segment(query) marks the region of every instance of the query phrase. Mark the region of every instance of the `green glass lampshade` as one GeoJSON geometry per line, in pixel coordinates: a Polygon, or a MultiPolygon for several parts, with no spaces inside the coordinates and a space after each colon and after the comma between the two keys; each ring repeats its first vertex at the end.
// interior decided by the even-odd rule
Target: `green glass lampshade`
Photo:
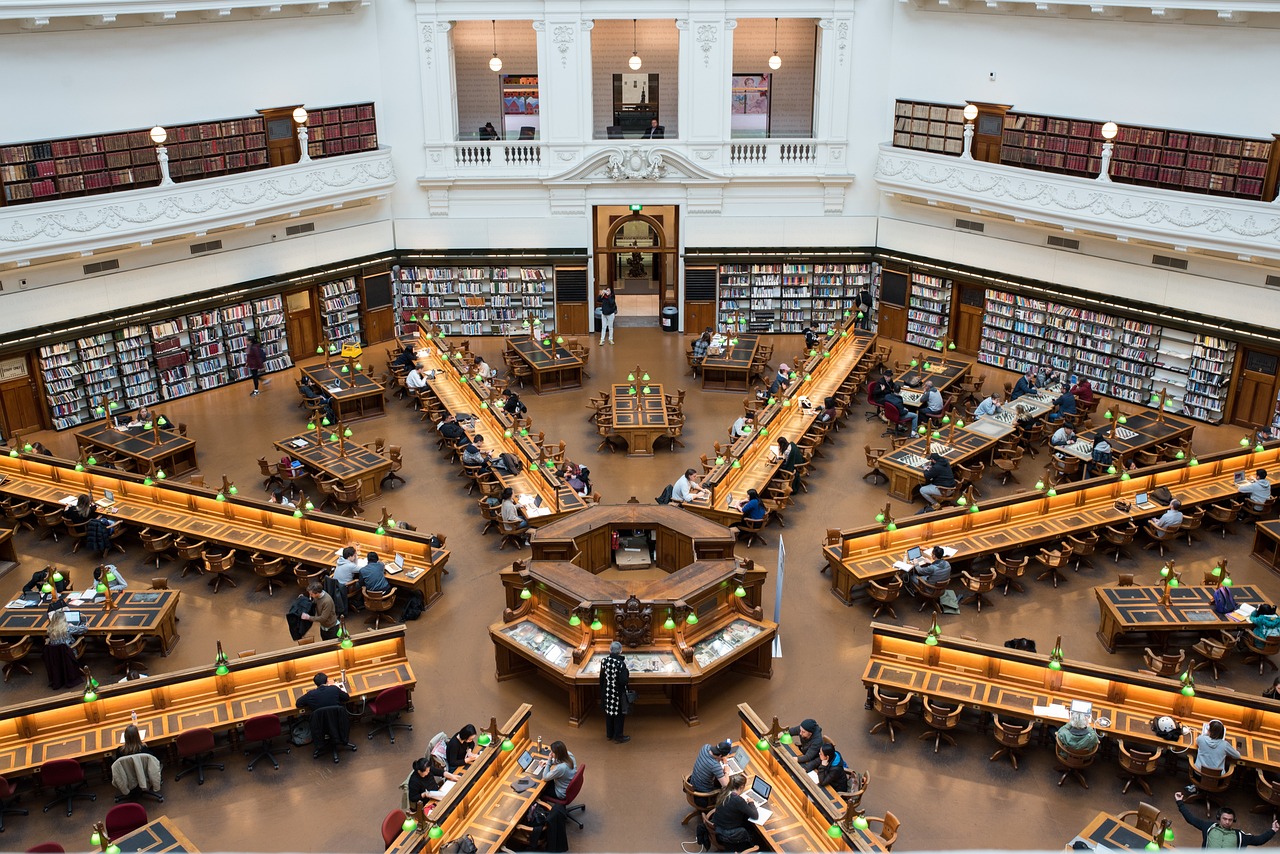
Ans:
{"type": "Polygon", "coordinates": [[[917,428],[917,433],[922,436],[926,434],[928,428],[921,426],[917,428]]]}
{"type": "Polygon", "coordinates": [[[1118,419],[1118,423],[1122,425],[1127,423],[1127,416],[1121,414],[1118,419]]]}
{"type": "Polygon", "coordinates": [[[215,501],[220,502],[226,502],[226,497],[222,491],[218,491],[215,497],[215,501]]]}
{"type": "MultiPolygon", "coordinates": [[[[1242,437],[1239,442],[1240,447],[1248,447],[1249,443],[1249,439],[1246,437],[1242,437]]],[[[30,450],[30,445],[29,444],[24,450],[30,450]]]]}
{"type": "Polygon", "coordinates": [[[768,429],[766,428],[761,428],[760,433],[761,437],[767,437],[768,435],[768,429]]]}
{"type": "Polygon", "coordinates": [[[1057,493],[1056,488],[1050,487],[1045,494],[1049,497],[1056,497],[1057,493]]]}
{"type": "Polygon", "coordinates": [[[1158,843],[1153,840],[1149,842],[1144,846],[1146,851],[1158,851],[1160,847],[1158,843]]]}
{"type": "Polygon", "coordinates": [[[550,346],[551,342],[550,338],[549,337],[543,339],[543,345],[546,346],[550,346]]]}
{"type": "Polygon", "coordinates": [[[329,440],[332,443],[336,443],[340,440],[336,432],[332,432],[330,435],[329,440]]]}
{"type": "Polygon", "coordinates": [[[56,583],[61,583],[64,579],[63,574],[59,571],[55,571],[52,576],[52,580],[56,583]]]}
{"type": "Polygon", "coordinates": [[[892,532],[897,530],[897,526],[896,523],[891,521],[886,526],[886,531],[892,532]]]}
{"type": "Polygon", "coordinates": [[[311,511],[315,509],[315,507],[312,501],[308,500],[303,507],[307,511],[311,511]]]}
{"type": "Polygon", "coordinates": [[[1181,690],[1182,695],[1189,697],[1193,697],[1195,694],[1194,688],[1190,685],[1185,685],[1181,690]]]}
{"type": "Polygon", "coordinates": [[[167,476],[163,469],[159,469],[156,473],[156,478],[159,480],[164,480],[167,476]]]}
{"type": "Polygon", "coordinates": [[[875,522],[882,524],[885,522],[886,517],[884,513],[878,513],[875,517],[875,522]]]}
{"type": "Polygon", "coordinates": [[[101,837],[98,831],[94,831],[92,834],[90,839],[91,845],[100,846],[101,842],[101,837]]]}
{"type": "Polygon", "coordinates": [[[941,434],[940,433],[940,432],[936,430],[932,432],[931,437],[934,439],[939,439],[941,434]]]}
{"type": "Polygon", "coordinates": [[[651,393],[650,385],[646,385],[642,387],[642,392],[647,395],[651,393]]]}
{"type": "Polygon", "coordinates": [[[965,426],[965,422],[963,420],[957,419],[956,423],[956,427],[958,428],[962,428],[965,426]]]}
{"type": "Polygon", "coordinates": [[[970,506],[969,511],[971,513],[975,513],[979,512],[979,505],[975,504],[970,506]]]}
{"type": "Polygon", "coordinates": [[[931,363],[927,361],[925,361],[923,367],[925,371],[930,371],[931,369],[931,363]]]}
{"type": "Polygon", "coordinates": [[[589,627],[593,631],[597,631],[602,630],[603,626],[602,622],[598,618],[598,616],[592,618],[593,619],[589,627]]]}
{"type": "Polygon", "coordinates": [[[341,369],[341,373],[346,374],[350,373],[350,368],[346,365],[344,364],[341,369]]]}
{"type": "Polygon", "coordinates": [[[10,450],[9,455],[12,458],[17,458],[19,455],[19,451],[15,448],[10,450]]]}
{"type": "Polygon", "coordinates": [[[106,574],[106,578],[108,582],[112,582],[116,581],[116,574],[109,570],[106,574]]]}
{"type": "Polygon", "coordinates": [[[675,627],[675,622],[671,615],[668,615],[663,625],[664,629],[669,630],[673,630],[675,627]]]}
{"type": "Polygon", "coordinates": [[[809,356],[814,356],[818,353],[817,352],[816,348],[811,348],[808,353],[809,356]]]}
{"type": "Polygon", "coordinates": [[[1121,473],[1120,478],[1121,481],[1127,481],[1131,479],[1130,474],[1126,471],[1121,473]]]}
{"type": "Polygon", "coordinates": [[[417,822],[411,817],[406,817],[402,824],[402,832],[413,832],[417,827],[417,822]]]}
{"type": "Polygon", "coordinates": [[[82,463],[77,462],[73,469],[77,472],[84,472],[84,467],[82,463]]]}
{"type": "Polygon", "coordinates": [[[929,646],[936,646],[938,642],[937,638],[932,634],[928,634],[925,639],[925,644],[929,646]]]}
{"type": "Polygon", "coordinates": [[[630,385],[632,386],[629,386],[628,392],[631,396],[636,394],[636,388],[634,385],[630,385]]]}
{"type": "Polygon", "coordinates": [[[832,337],[836,334],[836,330],[832,328],[833,329],[828,329],[827,332],[828,337],[832,337]]]}
{"type": "Polygon", "coordinates": [[[952,423],[950,418],[949,415],[944,415],[940,422],[945,425],[952,423]]]}
{"type": "Polygon", "coordinates": [[[326,416],[322,416],[321,426],[326,427],[331,426],[332,421],[326,416]]]}
{"type": "Polygon", "coordinates": [[[309,432],[317,428],[315,424],[314,421],[309,421],[306,426],[306,428],[309,432]]]}
{"type": "Polygon", "coordinates": [[[380,535],[385,535],[386,530],[380,523],[375,530],[375,534],[376,533],[380,535]]]}
{"type": "Polygon", "coordinates": [[[151,421],[148,421],[143,424],[143,428],[148,430],[152,429],[154,425],[151,421]]]}
{"type": "Polygon", "coordinates": [[[482,401],[480,405],[481,410],[486,410],[489,408],[488,403],[487,401],[482,401]]]}
{"type": "Polygon", "coordinates": [[[847,337],[848,335],[848,331],[846,330],[841,330],[840,334],[842,338],[843,337],[847,337]]]}
{"type": "Polygon", "coordinates": [[[324,351],[324,349],[322,345],[318,345],[316,349],[316,353],[320,355],[323,355],[324,351]]]}
{"type": "Polygon", "coordinates": [[[1056,659],[1051,659],[1048,663],[1048,668],[1055,671],[1061,671],[1061,663],[1056,659]]]}
{"type": "Polygon", "coordinates": [[[428,834],[429,838],[434,839],[440,839],[443,835],[443,830],[437,825],[433,825],[428,834]]]}
{"type": "Polygon", "coordinates": [[[757,749],[762,752],[767,751],[769,747],[769,743],[766,739],[762,737],[756,744],[757,749]]]}
{"type": "Polygon", "coordinates": [[[1180,450],[1175,454],[1175,459],[1181,460],[1185,458],[1185,453],[1180,450]]]}
{"type": "Polygon", "coordinates": [[[627,380],[630,384],[631,383],[635,381],[635,374],[630,372],[629,372],[627,376],[627,380]]]}
{"type": "Polygon", "coordinates": [[[514,749],[514,744],[511,739],[504,739],[500,745],[500,749],[505,752],[509,752],[514,749]]]}
{"type": "Polygon", "coordinates": [[[1223,585],[1228,587],[1233,586],[1233,580],[1229,577],[1224,579],[1222,583],[1223,585]]]}
{"type": "Polygon", "coordinates": [[[698,619],[697,614],[691,611],[686,618],[685,622],[689,625],[695,625],[698,623],[698,619]]]}
{"type": "Polygon", "coordinates": [[[843,835],[843,832],[837,824],[833,824],[828,827],[827,832],[828,836],[834,839],[839,838],[843,835]]]}
{"type": "Polygon", "coordinates": [[[734,469],[741,469],[741,463],[739,459],[734,459],[731,467],[734,469]]]}
{"type": "Polygon", "coordinates": [[[523,329],[529,329],[531,326],[530,321],[526,318],[521,325],[523,329]]]}
{"type": "Polygon", "coordinates": [[[767,401],[768,405],[773,406],[776,402],[776,398],[772,396],[770,396],[767,401]]]}
{"type": "MultiPolygon", "coordinates": [[[[415,314],[411,314],[409,321],[411,323],[416,323],[418,319],[415,314]]],[[[427,340],[431,338],[430,332],[426,336],[427,340]]]]}
{"type": "Polygon", "coordinates": [[[779,739],[780,743],[785,745],[789,745],[793,743],[793,738],[789,731],[784,731],[780,734],[779,739]]]}
{"type": "Polygon", "coordinates": [[[344,430],[343,435],[346,438],[350,438],[354,435],[352,431],[349,427],[344,430]]]}
{"type": "MultiPolygon", "coordinates": [[[[856,317],[860,320],[864,319],[865,314],[861,311],[859,311],[856,317]]],[[[846,310],[845,315],[848,316],[848,312],[846,310]]]]}
{"type": "Polygon", "coordinates": [[[489,745],[492,741],[492,737],[487,733],[480,733],[477,739],[478,745],[483,747],[489,745]]]}
{"type": "Polygon", "coordinates": [[[917,360],[913,358],[910,362],[910,366],[913,368],[918,367],[919,364],[917,360]]]}
{"type": "Polygon", "coordinates": [[[1198,466],[1198,458],[1192,457],[1188,462],[1188,466],[1198,466]]]}
{"type": "Polygon", "coordinates": [[[581,623],[581,618],[575,613],[571,615],[571,616],[568,622],[571,626],[578,627],[581,623]]]}
{"type": "Polygon", "coordinates": [[[965,496],[961,495],[956,500],[957,506],[963,507],[968,505],[968,500],[965,496]]]}
{"type": "Polygon", "coordinates": [[[100,594],[106,594],[108,588],[106,584],[100,581],[96,586],[96,592],[100,594]]]}
{"type": "Polygon", "coordinates": [[[521,600],[529,600],[532,596],[530,591],[527,587],[521,589],[520,596],[521,600]]]}
{"type": "Polygon", "coordinates": [[[99,406],[94,408],[94,415],[101,416],[105,415],[106,411],[103,406],[99,406]]]}
{"type": "Polygon", "coordinates": [[[956,346],[954,342],[949,343],[949,344],[947,349],[951,350],[955,350],[956,346]]]}
{"type": "MultiPolygon", "coordinates": [[[[29,453],[33,450],[33,445],[30,443],[25,443],[23,447],[23,451],[29,453]]],[[[1242,444],[1247,444],[1247,440],[1242,440],[1242,444]]]]}
{"type": "Polygon", "coordinates": [[[1263,445],[1260,441],[1253,449],[1255,453],[1261,453],[1264,449],[1263,445]]]}
{"type": "Polygon", "coordinates": [[[121,850],[119,846],[113,843],[107,847],[105,854],[120,854],[121,850]]]}
{"type": "Polygon", "coordinates": [[[143,485],[150,486],[154,484],[154,481],[149,475],[144,478],[143,485]]]}
{"type": "Polygon", "coordinates": [[[226,676],[229,672],[229,667],[225,664],[220,664],[215,668],[215,673],[220,676],[226,676]]]}
{"type": "Polygon", "coordinates": [[[1175,834],[1172,827],[1167,827],[1164,831],[1163,837],[1165,842],[1171,842],[1174,840],[1175,834]]]}
{"type": "Polygon", "coordinates": [[[97,698],[96,692],[89,690],[84,693],[83,697],[83,701],[87,703],[95,701],[97,698]]]}
{"type": "Polygon", "coordinates": [[[356,362],[354,368],[358,371],[362,370],[362,365],[360,362],[356,362]]]}
{"type": "Polygon", "coordinates": [[[513,430],[508,429],[504,431],[504,436],[507,438],[511,438],[513,434],[513,430]]]}
{"type": "Polygon", "coordinates": [[[738,585],[734,591],[734,595],[740,598],[745,597],[746,593],[745,589],[742,585],[738,585]]]}
{"type": "Polygon", "coordinates": [[[520,433],[520,434],[523,438],[528,436],[528,428],[521,428],[520,433]]]}
{"type": "Polygon", "coordinates": [[[1181,585],[1177,577],[1173,577],[1169,579],[1169,584],[1170,588],[1175,588],[1181,585]]]}
{"type": "Polygon", "coordinates": [[[54,588],[52,584],[48,582],[42,583],[41,589],[42,593],[46,594],[50,594],[53,592],[54,588]]]}
{"type": "Polygon", "coordinates": [[[1113,417],[1112,413],[1109,409],[1104,412],[1104,418],[1110,421],[1113,417]]]}
{"type": "Polygon", "coordinates": [[[557,336],[555,340],[558,345],[563,344],[565,339],[561,336],[557,336]]]}
{"type": "Polygon", "coordinates": [[[830,358],[831,356],[831,352],[826,350],[823,354],[824,359],[825,358],[830,358]]]}
{"type": "Polygon", "coordinates": [[[808,381],[812,378],[810,373],[806,373],[804,376],[804,381],[808,381]]]}
{"type": "Polygon", "coordinates": [[[1168,565],[1162,566],[1159,572],[1162,577],[1168,577],[1170,571],[1168,565]]]}
{"type": "Polygon", "coordinates": [[[651,378],[648,372],[643,372],[641,379],[645,382],[649,382],[651,378]]]}
{"type": "Polygon", "coordinates": [[[293,518],[303,518],[303,511],[299,508],[294,509],[293,518]]]}
{"type": "Polygon", "coordinates": [[[865,817],[859,814],[854,820],[853,825],[860,830],[866,830],[870,824],[865,817]]]}

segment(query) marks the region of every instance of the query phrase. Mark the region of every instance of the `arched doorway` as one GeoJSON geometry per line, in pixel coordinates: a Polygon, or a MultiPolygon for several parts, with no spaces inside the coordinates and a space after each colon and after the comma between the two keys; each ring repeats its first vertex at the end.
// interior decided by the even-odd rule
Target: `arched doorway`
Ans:
{"type": "Polygon", "coordinates": [[[596,209],[595,283],[597,292],[607,286],[612,288],[618,300],[620,318],[637,318],[635,324],[657,323],[662,306],[676,303],[678,288],[678,255],[675,206],[659,206],[638,210],[620,206],[602,207],[596,209]]]}

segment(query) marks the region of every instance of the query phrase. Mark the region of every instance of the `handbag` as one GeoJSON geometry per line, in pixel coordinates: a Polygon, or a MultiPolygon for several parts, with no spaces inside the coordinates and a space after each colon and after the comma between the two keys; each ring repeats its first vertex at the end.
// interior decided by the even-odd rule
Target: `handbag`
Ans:
{"type": "Polygon", "coordinates": [[[634,705],[637,701],[638,697],[637,691],[628,689],[625,693],[626,702],[629,707],[634,705]]]}
{"type": "Polygon", "coordinates": [[[1171,492],[1167,487],[1161,486],[1151,491],[1150,498],[1153,502],[1168,505],[1173,499],[1171,492]]]}
{"type": "Polygon", "coordinates": [[[441,849],[442,854],[477,854],[478,850],[472,835],[467,834],[451,841],[445,844],[441,849]]]}

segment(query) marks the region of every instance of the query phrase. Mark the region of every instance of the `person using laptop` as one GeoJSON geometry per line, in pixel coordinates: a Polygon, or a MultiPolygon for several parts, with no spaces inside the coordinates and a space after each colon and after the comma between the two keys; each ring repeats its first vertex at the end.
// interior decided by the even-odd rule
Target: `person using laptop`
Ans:
{"type": "Polygon", "coordinates": [[[334,706],[341,706],[347,703],[350,698],[346,690],[330,680],[326,673],[318,672],[312,677],[315,687],[302,695],[296,703],[297,708],[311,711],[334,706]]]}
{"type": "Polygon", "coordinates": [[[731,776],[720,794],[712,819],[715,834],[720,845],[725,850],[740,852],[756,844],[749,826],[751,820],[758,818],[759,813],[756,805],[742,796],[748,780],[744,774],[736,774],[731,776]]]}
{"type": "MultiPolygon", "coordinates": [[[[528,521],[521,512],[519,507],[514,498],[514,489],[506,486],[501,493],[500,518],[504,525],[514,526],[518,530],[527,529],[529,525],[528,521]]],[[[522,547],[528,544],[526,539],[521,542],[522,547]]]]}
{"type": "Polygon", "coordinates": [[[379,593],[389,590],[391,586],[386,577],[385,565],[381,561],[377,553],[369,551],[366,564],[359,572],[363,588],[367,591],[379,593]]]}
{"type": "Polygon", "coordinates": [[[86,523],[96,514],[96,506],[88,494],[82,494],[77,497],[75,504],[65,509],[63,513],[63,520],[72,524],[86,523]]]}
{"type": "Polygon", "coordinates": [[[690,784],[693,790],[700,792],[711,792],[726,786],[731,775],[727,765],[733,750],[732,740],[726,739],[714,745],[706,744],[699,750],[690,778],[690,784]]]}
{"type": "Polygon", "coordinates": [[[1271,498],[1271,486],[1268,480],[1268,472],[1261,468],[1256,471],[1254,479],[1246,481],[1237,487],[1237,492],[1246,495],[1255,508],[1259,508],[1271,498]]]}
{"type": "Polygon", "coordinates": [[[700,485],[701,478],[696,469],[688,467],[685,471],[683,476],[674,483],[671,499],[672,503],[678,505],[691,501],[710,497],[710,492],[700,485]]]}
{"type": "Polygon", "coordinates": [[[555,798],[562,800],[566,798],[568,787],[575,773],[576,761],[572,753],[568,751],[563,741],[557,740],[550,744],[551,754],[551,760],[546,763],[538,779],[553,784],[555,798]]]}
{"type": "Polygon", "coordinates": [[[1197,737],[1195,745],[1196,754],[1192,764],[1197,772],[1209,771],[1224,772],[1227,758],[1241,759],[1238,751],[1225,736],[1225,725],[1219,720],[1215,719],[1208,722],[1206,731],[1197,737]]]}
{"type": "Polygon", "coordinates": [[[797,726],[791,727],[788,731],[795,740],[796,746],[800,753],[798,760],[800,765],[807,771],[816,769],[821,761],[819,752],[823,742],[822,732],[820,727],[814,719],[806,718],[797,726]]]}
{"type": "Polygon", "coordinates": [[[913,595],[918,584],[922,581],[934,586],[943,585],[949,582],[952,569],[945,556],[945,549],[941,546],[935,546],[931,552],[932,560],[922,565],[917,564],[907,574],[906,585],[913,595]]]}
{"type": "Polygon", "coordinates": [[[793,475],[797,466],[804,462],[804,455],[799,446],[781,436],[777,438],[778,455],[781,461],[778,471],[793,475]]]}

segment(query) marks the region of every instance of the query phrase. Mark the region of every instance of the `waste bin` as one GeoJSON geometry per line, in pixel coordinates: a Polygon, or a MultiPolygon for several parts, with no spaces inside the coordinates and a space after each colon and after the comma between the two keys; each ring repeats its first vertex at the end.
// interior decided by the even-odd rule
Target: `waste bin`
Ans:
{"type": "Polygon", "coordinates": [[[676,332],[678,329],[678,317],[679,311],[677,307],[673,305],[668,305],[661,308],[661,326],[664,332],[676,332]]]}

